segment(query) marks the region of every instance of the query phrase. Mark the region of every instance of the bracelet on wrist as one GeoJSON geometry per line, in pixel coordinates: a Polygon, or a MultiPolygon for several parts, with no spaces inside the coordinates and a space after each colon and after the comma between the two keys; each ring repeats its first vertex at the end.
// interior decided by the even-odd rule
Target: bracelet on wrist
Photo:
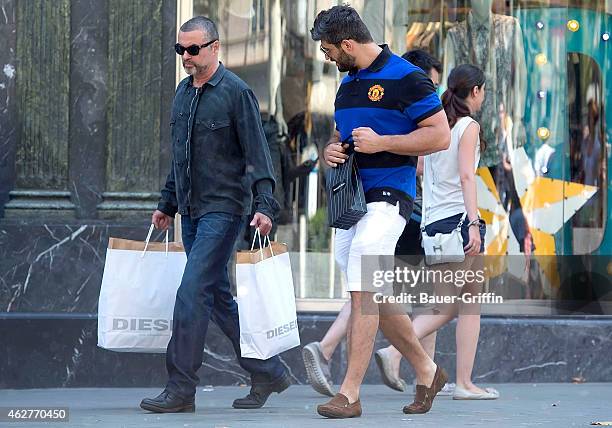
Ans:
{"type": "Polygon", "coordinates": [[[481,227],[480,226],[484,223],[481,218],[476,218],[478,219],[473,220],[468,223],[468,227],[475,226],[481,227]]]}

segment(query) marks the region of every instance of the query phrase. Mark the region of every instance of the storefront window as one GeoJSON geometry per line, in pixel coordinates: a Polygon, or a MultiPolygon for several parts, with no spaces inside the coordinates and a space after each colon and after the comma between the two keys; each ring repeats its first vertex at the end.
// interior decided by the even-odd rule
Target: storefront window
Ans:
{"type": "Polygon", "coordinates": [[[574,254],[586,254],[595,250],[601,245],[604,234],[605,210],[606,197],[605,188],[607,172],[606,164],[605,127],[602,92],[601,70],[596,62],[588,55],[569,52],[568,57],[568,101],[571,181],[593,187],[596,193],[575,215],[572,224],[573,233],[572,237],[574,254]]]}
{"type": "MultiPolygon", "coordinates": [[[[608,175],[612,118],[604,102],[612,96],[605,74],[611,68],[610,37],[612,18],[606,0],[573,2],[571,8],[566,1],[488,0],[357,0],[350,3],[361,14],[377,43],[387,43],[397,55],[412,49],[423,49],[438,57],[444,66],[441,90],[452,67],[469,62],[484,69],[487,79],[486,100],[478,117],[487,145],[478,170],[479,208],[487,223],[486,254],[515,256],[494,273],[500,282],[517,285],[516,298],[554,299],[559,294],[554,257],[581,254],[609,255],[612,251],[612,233],[609,229],[608,175]],[[542,282],[535,294],[526,283],[531,277],[542,282]]],[[[326,61],[308,32],[317,13],[338,3],[330,0],[194,0],[194,13],[212,17],[218,21],[222,44],[222,61],[254,89],[271,136],[269,140],[277,175],[277,196],[283,207],[275,238],[288,244],[291,251],[297,297],[305,299],[339,299],[345,297],[342,278],[333,259],[334,237],[327,224],[323,164],[318,160],[333,129],[333,106],[335,93],[342,77],[334,65],[326,61]]]]}

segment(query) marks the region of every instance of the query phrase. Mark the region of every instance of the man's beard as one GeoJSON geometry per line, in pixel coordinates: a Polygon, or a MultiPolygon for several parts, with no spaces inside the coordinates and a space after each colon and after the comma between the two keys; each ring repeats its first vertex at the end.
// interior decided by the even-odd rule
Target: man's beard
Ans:
{"type": "Polygon", "coordinates": [[[183,66],[186,73],[187,74],[192,76],[204,74],[202,73],[205,72],[207,68],[207,66],[200,66],[190,62],[191,63],[187,63],[193,67],[189,68],[185,67],[185,62],[183,62],[183,66]]]}
{"type": "Polygon", "coordinates": [[[352,70],[356,68],[355,63],[355,58],[352,57],[343,51],[341,51],[338,59],[335,60],[338,70],[341,72],[347,72],[352,70]]]}

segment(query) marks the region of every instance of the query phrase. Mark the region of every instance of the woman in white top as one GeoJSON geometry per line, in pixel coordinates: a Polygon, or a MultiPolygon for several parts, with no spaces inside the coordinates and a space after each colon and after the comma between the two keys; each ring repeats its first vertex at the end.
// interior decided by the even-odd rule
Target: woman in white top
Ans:
{"type": "MultiPolygon", "coordinates": [[[[461,65],[452,70],[448,78],[448,88],[442,96],[442,101],[451,129],[451,143],[447,150],[425,156],[423,183],[423,221],[426,233],[430,236],[440,233],[450,233],[463,221],[461,229],[466,260],[462,263],[435,265],[434,270],[440,269],[444,272],[455,272],[482,271],[482,260],[473,257],[484,251],[485,225],[478,215],[475,173],[483,146],[480,136],[480,126],[471,116],[480,110],[484,99],[485,75],[480,69],[472,65],[461,65]]],[[[459,314],[456,331],[457,355],[457,377],[454,399],[494,399],[499,397],[499,393],[491,388],[481,389],[472,383],[471,378],[480,329],[480,305],[459,300],[458,304],[436,305],[435,314],[419,315],[413,321],[415,332],[420,339],[437,330],[459,314]]],[[[454,283],[435,284],[436,296],[447,295],[460,296],[475,295],[481,291],[483,280],[459,281],[456,275],[454,283]]]]}
{"type": "Polygon", "coordinates": [[[483,143],[480,139],[480,125],[470,116],[479,111],[484,100],[485,76],[480,69],[472,65],[461,65],[452,70],[448,78],[448,88],[442,96],[442,101],[451,129],[451,141],[449,149],[426,156],[423,175],[424,209],[424,222],[427,235],[433,236],[437,233],[448,233],[457,227],[463,217],[467,213],[462,229],[466,255],[475,256],[484,250],[482,231],[477,206],[475,172],[477,168],[483,143]]]}

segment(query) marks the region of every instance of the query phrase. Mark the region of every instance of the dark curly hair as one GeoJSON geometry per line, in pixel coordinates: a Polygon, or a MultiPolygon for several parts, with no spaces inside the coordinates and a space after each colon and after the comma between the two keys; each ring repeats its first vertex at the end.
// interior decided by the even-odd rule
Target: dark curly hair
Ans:
{"type": "Polygon", "coordinates": [[[368,43],[374,41],[367,27],[355,9],[347,5],[335,6],[329,9],[319,12],[310,31],[312,40],[317,41],[323,41],[337,46],[344,40],[353,40],[359,43],[368,43]]]}

